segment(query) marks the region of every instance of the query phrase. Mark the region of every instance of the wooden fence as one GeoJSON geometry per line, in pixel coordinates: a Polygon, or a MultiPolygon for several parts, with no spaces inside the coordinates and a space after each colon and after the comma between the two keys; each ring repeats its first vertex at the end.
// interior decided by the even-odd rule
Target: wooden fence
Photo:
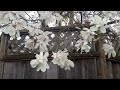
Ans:
{"type": "MultiPolygon", "coordinates": [[[[25,36],[29,34],[25,32],[22,32],[20,40],[10,40],[8,36],[3,34],[1,35],[0,52],[0,78],[3,79],[119,79],[120,77],[120,63],[119,58],[115,58],[107,59],[104,54],[104,51],[101,49],[102,45],[101,41],[95,42],[97,43],[92,43],[92,49],[90,53],[85,53],[81,54],[78,52],[76,52],[74,46],[76,42],[81,37],[77,37],[79,36],[79,30],[75,28],[71,28],[67,29],[67,32],[63,32],[66,30],[66,28],[62,28],[65,30],[62,30],[59,34],[60,36],[61,32],[63,34],[65,34],[59,38],[59,41],[62,41],[64,38],[64,43],[60,45],[60,44],[57,43],[58,38],[57,40],[58,33],[61,29],[54,28],[54,31],[52,27],[52,32],[53,32],[55,36],[53,39],[51,36],[52,41],[49,44],[53,47],[49,48],[49,51],[53,50],[54,52],[56,45],[59,45],[59,47],[62,51],[65,47],[70,50],[70,54],[69,58],[74,61],[75,65],[75,67],[70,70],[65,70],[60,68],[59,66],[52,64],[52,62],[50,62],[51,58],[52,57],[48,57],[49,61],[50,69],[45,72],[40,72],[42,71],[36,72],[36,69],[31,68],[30,64],[30,60],[36,57],[34,55],[35,51],[37,54],[37,50],[29,51],[24,45],[25,36]],[[70,43],[73,42],[73,43],[70,47],[70,43]],[[21,53],[20,49],[21,50],[25,51],[21,53]]],[[[47,30],[48,31],[51,29],[47,30]]]]}

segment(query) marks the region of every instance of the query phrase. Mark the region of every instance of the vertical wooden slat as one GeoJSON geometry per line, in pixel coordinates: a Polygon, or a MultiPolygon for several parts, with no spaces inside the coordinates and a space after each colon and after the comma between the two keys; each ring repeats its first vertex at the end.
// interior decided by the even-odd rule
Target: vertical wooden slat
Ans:
{"type": "Polygon", "coordinates": [[[113,75],[113,79],[118,79],[118,71],[117,66],[117,62],[112,62],[112,67],[113,75]]]}
{"type": "Polygon", "coordinates": [[[24,62],[25,66],[24,73],[24,79],[34,79],[35,77],[36,70],[31,67],[29,62],[24,62]]]}
{"type": "Polygon", "coordinates": [[[119,63],[117,63],[117,79],[120,79],[120,71],[119,73],[120,70],[119,63]]]}
{"type": "Polygon", "coordinates": [[[82,69],[83,79],[88,79],[88,59],[82,59],[82,69]]]}
{"type": "Polygon", "coordinates": [[[88,78],[91,79],[97,79],[97,72],[96,63],[96,59],[88,59],[88,78]]]}
{"type": "Polygon", "coordinates": [[[58,77],[57,73],[58,73],[57,69],[58,70],[57,68],[59,67],[51,62],[49,62],[50,69],[47,70],[47,79],[57,79],[58,77]]]}
{"type": "Polygon", "coordinates": [[[113,79],[112,66],[111,61],[109,59],[107,62],[107,79],[113,79]]]}
{"type": "Polygon", "coordinates": [[[71,68],[71,79],[82,79],[82,59],[78,59],[80,60],[75,60],[74,63],[75,64],[74,68],[71,68]]]}
{"type": "Polygon", "coordinates": [[[71,79],[71,70],[66,70],[66,79],[71,79]]]}
{"type": "Polygon", "coordinates": [[[79,68],[78,64],[79,64],[77,60],[75,61],[74,62],[74,68],[71,69],[71,78],[74,79],[78,79],[78,73],[79,75],[78,70],[79,72],[78,68],[79,68]]]}
{"type": "Polygon", "coordinates": [[[14,62],[5,62],[4,67],[3,79],[13,79],[13,72],[14,66],[14,62]]]}
{"type": "Polygon", "coordinates": [[[59,67],[58,68],[58,78],[61,79],[66,79],[66,73],[64,69],[59,67]]]}
{"type": "Polygon", "coordinates": [[[25,66],[24,68],[24,62],[20,62],[16,61],[17,62],[12,62],[14,63],[13,74],[13,79],[24,79],[24,70],[25,66]]]}
{"type": "Polygon", "coordinates": [[[100,55],[100,56],[98,60],[97,61],[97,75],[98,79],[106,79],[107,77],[107,72],[106,74],[107,70],[106,62],[106,58],[103,48],[102,50],[103,45],[102,41],[99,40],[96,45],[96,49],[98,53],[99,51],[100,55]]]}
{"type": "Polygon", "coordinates": [[[85,63],[83,59],[82,60],[82,79],[85,79],[86,78],[85,69],[85,63]]]}
{"type": "Polygon", "coordinates": [[[47,79],[47,72],[37,71],[39,72],[34,73],[35,77],[35,79],[47,79]]]}
{"type": "Polygon", "coordinates": [[[3,32],[1,36],[0,49],[0,79],[2,79],[3,74],[2,76],[4,69],[4,61],[1,61],[3,56],[6,54],[6,51],[8,38],[3,32]]]}

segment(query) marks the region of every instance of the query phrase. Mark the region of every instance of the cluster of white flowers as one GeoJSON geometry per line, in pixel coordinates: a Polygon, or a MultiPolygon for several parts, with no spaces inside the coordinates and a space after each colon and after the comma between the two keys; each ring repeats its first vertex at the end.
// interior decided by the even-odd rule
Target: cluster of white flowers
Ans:
{"type": "Polygon", "coordinates": [[[51,41],[48,36],[50,34],[52,34],[52,32],[45,31],[47,32],[42,32],[41,35],[37,36],[35,36],[36,41],[37,39],[35,47],[36,50],[39,46],[40,51],[44,51],[44,52],[48,51],[47,46],[48,45],[49,46],[48,42],[51,41]]]}
{"type": "Polygon", "coordinates": [[[81,49],[81,54],[83,51],[88,52],[89,52],[91,47],[89,46],[87,41],[79,39],[76,43],[75,47],[77,47],[77,50],[81,49]]]}
{"type": "Polygon", "coordinates": [[[113,48],[112,43],[109,44],[105,43],[107,44],[103,44],[103,48],[105,52],[105,56],[106,55],[108,54],[108,58],[110,58],[111,54],[114,58],[116,56],[116,52],[114,50],[114,46],[113,48]]]}
{"type": "Polygon", "coordinates": [[[106,29],[107,25],[106,27],[107,21],[107,19],[105,18],[101,18],[100,16],[96,15],[90,18],[91,24],[94,24],[94,27],[93,27],[95,31],[101,30],[99,31],[102,33],[106,33],[106,29]]]}
{"type": "Polygon", "coordinates": [[[52,34],[52,32],[47,32],[49,31],[44,32],[41,30],[40,29],[38,33],[38,31],[33,33],[37,34],[36,33],[38,34],[39,32],[39,35],[36,35],[32,38],[34,39],[27,39],[25,42],[25,44],[28,49],[33,49],[31,50],[36,49],[40,48],[39,49],[39,51],[43,51],[44,52],[48,51],[47,46],[48,45],[49,46],[48,42],[49,44],[49,41],[51,41],[48,36],[50,34],[52,34]],[[37,41],[36,42],[36,43],[33,42],[37,41]]]}
{"type": "Polygon", "coordinates": [[[34,39],[26,39],[25,42],[26,49],[27,47],[29,50],[33,50],[34,48],[34,39]]]}
{"type": "Polygon", "coordinates": [[[18,31],[24,29],[24,26],[28,25],[27,24],[23,19],[19,19],[21,18],[17,16],[20,16],[11,11],[3,11],[5,12],[0,12],[0,24],[6,25],[4,24],[10,24],[0,30],[6,34],[9,34],[12,38],[19,37],[20,37],[20,32],[18,31]]]}
{"type": "Polygon", "coordinates": [[[102,15],[108,19],[113,18],[114,18],[117,13],[117,11],[102,11],[102,15]]]}
{"type": "Polygon", "coordinates": [[[40,17],[40,19],[44,20],[43,19],[45,20],[45,24],[48,25],[49,23],[57,21],[60,22],[63,18],[60,14],[56,13],[53,14],[52,12],[48,11],[39,11],[40,17]]]}
{"type": "Polygon", "coordinates": [[[67,56],[68,56],[68,54],[66,50],[62,51],[60,50],[56,53],[53,52],[52,58],[53,56],[53,61],[52,59],[53,64],[57,64],[58,65],[62,68],[65,68],[66,71],[67,69],[70,70],[70,67],[74,67],[74,63],[70,60],[69,60],[67,56]]]}
{"type": "Polygon", "coordinates": [[[40,54],[36,54],[36,59],[31,60],[30,63],[31,67],[33,68],[37,67],[37,71],[41,70],[43,72],[47,71],[45,70],[50,68],[49,67],[49,66],[47,62],[48,62],[47,56],[48,58],[49,54],[48,52],[45,52],[45,55],[44,52],[41,51],[40,54]]]}
{"type": "Polygon", "coordinates": [[[80,35],[82,36],[82,39],[79,39],[76,43],[75,47],[77,47],[77,50],[81,49],[81,54],[83,51],[88,52],[89,52],[91,47],[88,45],[88,42],[90,42],[94,39],[95,31],[94,33],[94,28],[92,27],[89,28],[91,29],[85,28],[82,29],[85,31],[80,31],[80,35]]]}

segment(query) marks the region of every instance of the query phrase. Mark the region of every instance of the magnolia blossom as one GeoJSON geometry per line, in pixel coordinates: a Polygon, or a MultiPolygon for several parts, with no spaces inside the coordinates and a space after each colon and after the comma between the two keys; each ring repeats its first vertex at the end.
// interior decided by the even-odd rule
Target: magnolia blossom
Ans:
{"type": "Polygon", "coordinates": [[[74,63],[70,60],[67,58],[68,54],[66,51],[62,51],[60,50],[56,53],[53,52],[53,56],[52,54],[53,59],[53,61],[52,59],[53,64],[57,64],[58,65],[62,68],[65,68],[66,71],[67,69],[70,70],[70,67],[74,67],[74,63]]]}
{"type": "Polygon", "coordinates": [[[108,54],[108,58],[110,58],[111,54],[114,58],[116,56],[116,52],[115,52],[113,47],[112,44],[112,43],[108,44],[103,44],[103,48],[105,52],[105,56],[106,55],[108,54]]]}
{"type": "Polygon", "coordinates": [[[99,27],[100,26],[102,26],[106,24],[107,23],[107,19],[105,18],[102,19],[100,16],[96,15],[90,18],[91,24],[94,24],[99,27]]]}
{"type": "Polygon", "coordinates": [[[103,16],[109,19],[110,18],[116,17],[115,16],[117,13],[117,11],[102,11],[102,15],[105,15],[103,16]]]}
{"type": "Polygon", "coordinates": [[[39,29],[29,26],[24,27],[28,30],[29,30],[30,37],[31,36],[33,36],[38,35],[43,33],[43,31],[39,29]]]}
{"type": "Polygon", "coordinates": [[[81,49],[81,54],[83,51],[88,52],[89,52],[91,47],[89,46],[87,41],[79,39],[76,43],[75,47],[77,47],[77,50],[81,49]]]}
{"type": "Polygon", "coordinates": [[[27,39],[26,41],[25,39],[25,44],[26,48],[30,49],[31,50],[35,49],[34,48],[34,40],[32,39],[27,39]]]}
{"type": "Polygon", "coordinates": [[[57,13],[53,14],[52,12],[48,11],[39,11],[40,17],[40,19],[45,20],[45,24],[48,25],[49,23],[57,21],[59,22],[64,18],[59,14],[57,13]]]}
{"type": "Polygon", "coordinates": [[[106,26],[105,26],[107,23],[107,19],[105,18],[101,18],[100,16],[96,15],[95,16],[90,18],[91,24],[92,24],[96,25],[93,27],[96,28],[92,30],[96,30],[95,29],[97,30],[95,31],[100,30],[101,33],[106,33],[106,26]],[[98,28],[99,28],[99,29],[98,30],[98,28]]]}
{"type": "Polygon", "coordinates": [[[91,40],[94,39],[94,35],[95,35],[94,31],[90,30],[92,29],[90,28],[91,29],[85,28],[82,29],[87,31],[81,31],[80,33],[83,39],[89,42],[93,41],[91,40]]]}
{"type": "Polygon", "coordinates": [[[34,37],[37,39],[37,44],[36,42],[35,48],[36,50],[39,46],[40,51],[48,51],[47,46],[48,44],[49,46],[48,42],[49,44],[49,41],[51,41],[48,36],[48,35],[52,33],[47,31],[46,32],[42,32],[41,35],[37,36],[34,37]]]}
{"type": "Polygon", "coordinates": [[[0,24],[6,24],[10,23],[9,12],[7,11],[0,11],[0,24]]]}
{"type": "Polygon", "coordinates": [[[48,59],[46,58],[50,55],[49,54],[48,52],[45,52],[45,55],[41,50],[40,54],[36,54],[36,59],[31,60],[30,63],[31,67],[33,68],[37,67],[37,71],[42,70],[40,71],[45,72],[47,68],[48,69],[49,69],[49,65],[47,63],[48,59]]]}

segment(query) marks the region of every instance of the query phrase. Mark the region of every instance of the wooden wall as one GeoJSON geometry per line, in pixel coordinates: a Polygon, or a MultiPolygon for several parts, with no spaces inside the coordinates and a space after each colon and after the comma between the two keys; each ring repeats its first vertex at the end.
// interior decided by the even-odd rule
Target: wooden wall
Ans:
{"type": "MultiPolygon", "coordinates": [[[[53,62],[49,62],[50,68],[50,69],[45,72],[40,72],[42,71],[36,72],[36,69],[31,68],[30,63],[29,65],[29,61],[18,61],[6,62],[8,61],[4,62],[4,64],[2,74],[2,79],[100,79],[100,73],[99,75],[100,69],[100,68],[98,64],[99,64],[97,59],[78,59],[80,60],[75,60],[74,63],[75,63],[75,67],[70,70],[65,71],[64,69],[58,68],[60,67],[51,63],[53,62]]],[[[120,62],[113,61],[109,60],[107,60],[107,66],[106,64],[107,68],[106,66],[107,71],[107,75],[105,79],[120,79],[120,62]]]]}

